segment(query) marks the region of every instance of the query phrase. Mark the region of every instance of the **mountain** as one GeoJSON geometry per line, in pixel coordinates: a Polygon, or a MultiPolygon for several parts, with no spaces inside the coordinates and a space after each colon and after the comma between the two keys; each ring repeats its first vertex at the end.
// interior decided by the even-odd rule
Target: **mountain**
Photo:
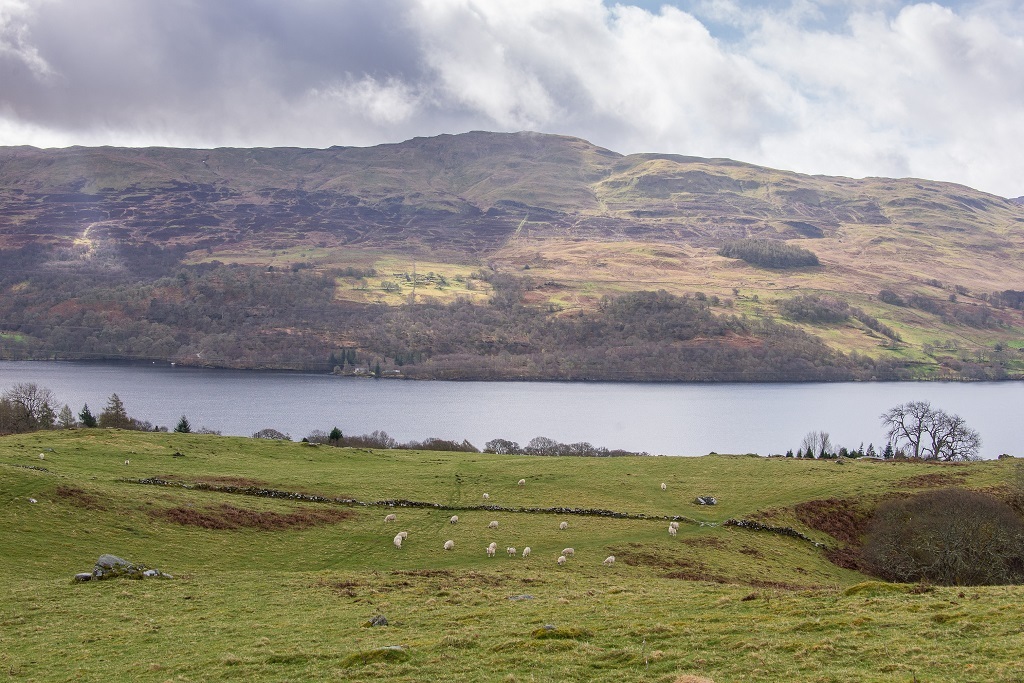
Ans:
{"type": "Polygon", "coordinates": [[[328,149],[0,148],[0,246],[9,261],[16,250],[44,249],[49,256],[32,262],[50,273],[129,272],[156,278],[153,263],[190,266],[213,263],[329,273],[335,281],[334,300],[353,303],[471,300],[483,303],[495,294],[491,275],[529,277],[521,288],[521,301],[559,316],[596,310],[603,295],[662,289],[676,295],[699,293],[727,313],[794,324],[836,349],[909,365],[919,377],[961,373],[964,364],[994,364],[1012,373],[1020,368],[1021,302],[1024,297],[1024,205],[959,185],[925,180],[810,176],[727,160],[660,154],[622,155],[567,136],[470,132],[365,148],[333,147],[328,149]],[[811,251],[819,266],[778,269],[719,255],[720,247],[745,238],[811,251]],[[784,303],[798,294],[811,295],[810,311],[784,303]]]}

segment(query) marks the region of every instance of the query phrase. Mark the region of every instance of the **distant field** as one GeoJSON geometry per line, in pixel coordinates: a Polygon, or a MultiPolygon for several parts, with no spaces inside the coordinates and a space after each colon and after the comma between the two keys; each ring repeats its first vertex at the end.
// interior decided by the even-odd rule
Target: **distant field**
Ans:
{"type": "Polygon", "coordinates": [[[830,548],[841,543],[800,520],[799,504],[830,499],[863,503],[943,484],[989,489],[1006,485],[1014,472],[1012,460],[959,465],[812,461],[732,456],[585,459],[342,449],[238,438],[84,430],[0,438],[0,667],[13,680],[129,680],[656,681],[670,683],[690,674],[717,681],[1021,681],[1019,642],[1024,615],[1024,587],[935,588],[882,583],[835,565],[810,540],[721,526],[727,518],[759,519],[794,528],[830,548]],[[70,582],[104,552],[171,572],[173,580],[70,582]],[[150,476],[183,484],[285,491],[378,504],[346,505],[135,483],[150,476]],[[630,518],[520,510],[551,507],[599,509],[631,514],[630,518]],[[397,499],[433,503],[438,507],[389,507],[378,502],[397,499]],[[532,547],[530,558],[507,556],[505,546],[532,547]],[[561,568],[554,561],[565,546],[577,550],[561,568]],[[714,495],[718,506],[695,506],[696,495],[714,495]],[[363,627],[377,613],[387,617],[387,627],[363,627]],[[678,537],[666,533],[672,516],[682,520],[678,537]],[[398,530],[410,532],[401,550],[391,542],[398,530]],[[487,559],[483,548],[493,539],[499,556],[487,559]]]}

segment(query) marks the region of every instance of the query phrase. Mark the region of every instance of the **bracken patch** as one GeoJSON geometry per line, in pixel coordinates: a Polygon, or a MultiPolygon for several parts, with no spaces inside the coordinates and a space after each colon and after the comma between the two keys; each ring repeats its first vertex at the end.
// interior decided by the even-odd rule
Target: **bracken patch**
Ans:
{"type": "Polygon", "coordinates": [[[269,511],[250,510],[223,504],[217,507],[200,509],[196,508],[180,507],[149,511],[150,516],[185,526],[192,526],[214,530],[256,529],[265,531],[300,530],[317,526],[336,523],[351,517],[353,513],[349,510],[304,508],[285,514],[269,511]]]}
{"type": "Polygon", "coordinates": [[[59,498],[67,501],[74,506],[90,510],[102,511],[108,509],[103,504],[98,497],[79,488],[62,485],[58,485],[55,491],[55,495],[59,498]]]}

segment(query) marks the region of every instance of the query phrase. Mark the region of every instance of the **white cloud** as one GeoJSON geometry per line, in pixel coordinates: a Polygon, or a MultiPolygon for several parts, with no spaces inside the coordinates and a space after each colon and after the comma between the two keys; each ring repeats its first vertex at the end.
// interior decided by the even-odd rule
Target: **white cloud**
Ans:
{"type": "Polygon", "coordinates": [[[614,0],[292,0],[220,0],[215,3],[166,3],[155,0],[0,0],[0,144],[62,144],[297,145],[368,144],[470,129],[533,130],[576,135],[621,152],[651,151],[729,157],[798,171],[847,175],[911,175],[962,182],[1009,196],[1024,193],[1024,3],[1020,0],[949,0],[943,4],[894,0],[703,0],[678,7],[645,1],[646,9],[614,0]]]}

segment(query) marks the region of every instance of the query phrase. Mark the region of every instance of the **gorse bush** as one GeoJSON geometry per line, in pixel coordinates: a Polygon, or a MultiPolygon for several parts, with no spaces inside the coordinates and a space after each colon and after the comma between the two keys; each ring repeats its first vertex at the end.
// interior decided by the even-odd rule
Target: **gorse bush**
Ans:
{"type": "Polygon", "coordinates": [[[1008,505],[990,495],[959,489],[944,489],[904,499],[887,501],[878,507],[868,529],[862,556],[865,566],[873,573],[890,581],[909,582],[923,581],[944,585],[991,585],[1021,583],[1024,579],[1024,522],[1008,505]]]}

